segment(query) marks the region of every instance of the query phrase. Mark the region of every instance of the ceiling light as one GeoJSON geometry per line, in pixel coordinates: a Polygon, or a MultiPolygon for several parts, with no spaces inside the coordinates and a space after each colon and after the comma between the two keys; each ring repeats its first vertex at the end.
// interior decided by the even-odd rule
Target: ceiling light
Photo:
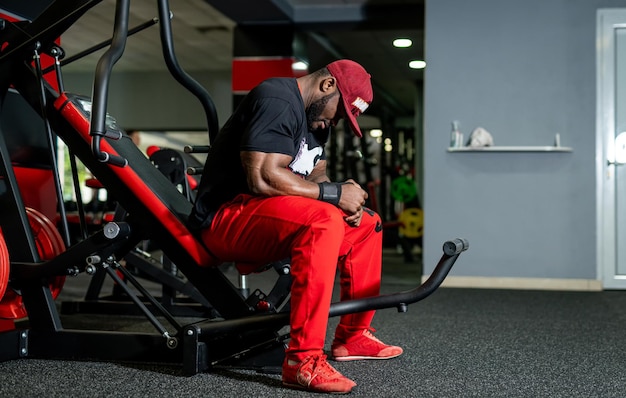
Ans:
{"type": "Polygon", "coordinates": [[[371,129],[369,135],[374,138],[382,137],[383,133],[384,132],[380,129],[371,129]]]}
{"type": "Polygon", "coordinates": [[[292,70],[299,71],[307,71],[308,69],[308,64],[302,61],[297,61],[292,64],[292,70]]]}
{"type": "Polygon", "coordinates": [[[426,65],[425,61],[419,60],[414,60],[409,62],[409,67],[413,69],[423,69],[427,66],[426,65]]]}
{"type": "Polygon", "coordinates": [[[406,48],[411,46],[412,45],[412,41],[410,39],[406,38],[398,38],[393,41],[393,45],[398,48],[406,48]]]}

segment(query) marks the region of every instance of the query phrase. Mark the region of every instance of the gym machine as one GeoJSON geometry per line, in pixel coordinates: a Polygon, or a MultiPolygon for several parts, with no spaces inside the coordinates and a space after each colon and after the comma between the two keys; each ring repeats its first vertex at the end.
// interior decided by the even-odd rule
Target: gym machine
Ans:
{"type": "MultiPolygon", "coordinates": [[[[202,372],[217,366],[233,366],[260,369],[274,369],[282,363],[286,335],[280,331],[289,324],[288,301],[289,283],[280,278],[271,294],[253,294],[247,297],[220,271],[219,262],[184,225],[193,204],[136,147],[106,112],[108,81],[113,65],[122,55],[127,37],[130,0],[117,0],[113,42],[98,62],[92,98],[63,92],[60,65],[54,69],[56,84],[46,81],[39,59],[42,53],[56,57],[60,52],[54,41],[99,0],[65,0],[54,2],[31,22],[0,20],[0,98],[3,102],[9,91],[18,93],[45,122],[54,169],[54,138],[58,137],[116,199],[128,215],[121,221],[109,222],[80,242],[72,243],[45,216],[25,207],[3,135],[0,136],[0,296],[11,314],[0,316],[17,318],[28,317],[28,326],[0,331],[0,360],[38,358],[179,364],[187,375],[202,372]],[[84,273],[93,274],[104,273],[126,291],[129,298],[154,328],[154,333],[69,329],[63,326],[55,301],[65,278],[84,273]],[[148,292],[119,262],[145,239],[153,241],[176,266],[206,303],[216,311],[219,317],[183,324],[148,292]],[[128,285],[139,291],[141,298],[128,285]]],[[[455,239],[444,243],[442,256],[431,276],[421,285],[408,291],[356,300],[332,303],[329,315],[333,317],[361,311],[390,308],[405,312],[408,306],[427,297],[440,286],[460,254],[468,248],[467,240],[455,239]]],[[[202,102],[207,118],[209,141],[217,132],[216,112],[209,94],[179,67],[173,51],[168,0],[158,0],[159,25],[165,60],[171,75],[202,102]]],[[[280,264],[277,269],[285,275],[289,272],[288,264],[280,264]]],[[[60,224],[64,225],[66,217],[60,204],[60,224]]]]}

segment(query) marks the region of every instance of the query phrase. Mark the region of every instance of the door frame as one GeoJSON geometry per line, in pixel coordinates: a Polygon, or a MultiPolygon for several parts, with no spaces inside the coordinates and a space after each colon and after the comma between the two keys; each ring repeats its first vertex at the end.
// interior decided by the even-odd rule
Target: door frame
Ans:
{"type": "Polygon", "coordinates": [[[626,28],[626,8],[613,8],[611,9],[599,9],[597,13],[597,27],[596,78],[597,82],[596,99],[596,165],[597,247],[597,272],[604,289],[626,289],[626,275],[616,275],[617,250],[615,180],[617,165],[609,163],[615,160],[615,96],[616,92],[615,65],[615,29],[626,28]]]}

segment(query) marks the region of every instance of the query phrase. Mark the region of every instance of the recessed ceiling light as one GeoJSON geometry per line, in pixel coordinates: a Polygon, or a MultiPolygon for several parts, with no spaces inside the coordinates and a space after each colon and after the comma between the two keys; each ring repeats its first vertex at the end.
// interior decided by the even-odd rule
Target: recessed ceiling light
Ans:
{"type": "Polygon", "coordinates": [[[411,46],[412,45],[412,41],[410,39],[406,38],[398,38],[393,41],[393,45],[398,48],[406,48],[411,46]]]}
{"type": "Polygon", "coordinates": [[[307,71],[308,69],[308,64],[302,61],[297,61],[292,64],[292,69],[296,71],[307,71]]]}
{"type": "Polygon", "coordinates": [[[383,133],[384,132],[380,129],[371,129],[369,135],[374,138],[382,137],[383,133]]]}
{"type": "Polygon", "coordinates": [[[426,62],[421,60],[414,60],[409,62],[409,67],[413,69],[424,69],[426,66],[426,62]]]}

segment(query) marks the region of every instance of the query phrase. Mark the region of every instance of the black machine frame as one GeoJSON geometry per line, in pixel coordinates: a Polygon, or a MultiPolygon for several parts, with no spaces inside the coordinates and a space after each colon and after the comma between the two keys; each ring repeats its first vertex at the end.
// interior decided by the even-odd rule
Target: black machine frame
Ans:
{"type": "MultiPolygon", "coordinates": [[[[222,364],[259,368],[275,367],[282,360],[285,336],[278,331],[289,324],[289,311],[261,311],[248,300],[217,266],[218,262],[196,237],[185,228],[185,220],[193,206],[114,125],[107,124],[106,104],[109,77],[114,64],[122,55],[127,37],[130,0],[118,0],[112,44],[100,60],[96,69],[90,113],[81,108],[83,97],[71,95],[55,89],[43,79],[41,68],[32,62],[34,53],[54,54],[56,39],[99,0],[66,0],[54,2],[34,20],[18,22],[0,21],[0,43],[7,43],[0,51],[0,100],[11,90],[18,92],[45,121],[49,135],[59,137],[113,195],[129,214],[124,220],[107,223],[98,231],[75,244],[51,260],[42,261],[36,249],[5,142],[0,133],[0,182],[3,186],[0,195],[0,222],[10,254],[10,285],[20,291],[28,313],[28,327],[0,333],[0,360],[27,358],[88,359],[104,361],[156,362],[180,365],[186,374],[194,374],[222,364]],[[155,327],[155,333],[144,333],[65,329],[49,287],[50,278],[94,271],[111,276],[121,286],[133,283],[150,304],[128,292],[133,302],[155,327]],[[117,260],[127,256],[145,238],[154,241],[221,317],[183,325],[145,290],[117,260]],[[164,316],[171,326],[168,330],[156,316],[164,316]]],[[[444,243],[442,256],[431,276],[421,285],[409,291],[331,304],[329,317],[386,307],[406,311],[408,305],[424,299],[440,286],[460,254],[469,247],[465,239],[454,239],[444,243]]],[[[217,117],[212,101],[205,89],[187,75],[177,63],[173,48],[168,0],[158,0],[159,22],[164,57],[171,74],[201,102],[206,113],[209,141],[217,133],[217,117]]]]}

